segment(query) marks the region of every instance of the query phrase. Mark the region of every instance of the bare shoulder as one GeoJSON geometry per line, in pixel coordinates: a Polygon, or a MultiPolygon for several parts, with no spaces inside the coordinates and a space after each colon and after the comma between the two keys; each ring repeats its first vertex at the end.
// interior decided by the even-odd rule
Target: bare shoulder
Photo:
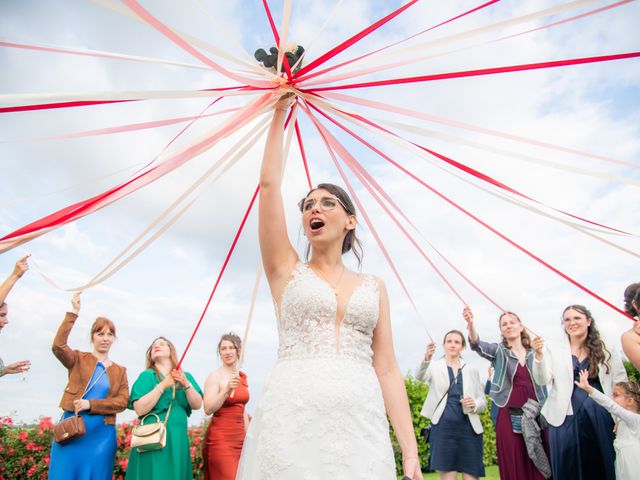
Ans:
{"type": "Polygon", "coordinates": [[[366,278],[370,278],[378,288],[379,289],[381,293],[385,293],[386,295],[386,286],[383,280],[379,277],[373,274],[367,273],[360,274],[366,278]]]}
{"type": "Polygon", "coordinates": [[[640,334],[636,333],[633,328],[631,328],[623,333],[621,336],[621,341],[624,343],[634,344],[635,343],[640,343],[640,334]]]}
{"type": "Polygon", "coordinates": [[[211,372],[210,372],[206,379],[206,384],[210,385],[218,382],[221,380],[222,376],[221,368],[216,369],[211,372]]]}

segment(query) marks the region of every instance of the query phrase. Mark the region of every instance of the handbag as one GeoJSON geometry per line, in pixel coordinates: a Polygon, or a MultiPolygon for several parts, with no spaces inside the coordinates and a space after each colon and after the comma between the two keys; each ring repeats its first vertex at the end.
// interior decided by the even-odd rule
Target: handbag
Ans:
{"type": "Polygon", "coordinates": [[[175,394],[175,386],[174,384],[172,398],[165,419],[161,422],[159,416],[154,413],[146,414],[141,420],[139,424],[134,426],[132,430],[131,443],[131,448],[136,448],[139,453],[163,449],[166,444],[167,424],[175,394]],[[152,416],[156,418],[156,422],[147,424],[144,423],[147,418],[152,416]]]}
{"type": "MultiPolygon", "coordinates": [[[[427,425],[421,429],[421,435],[425,443],[429,443],[432,425],[427,425]]],[[[435,412],[441,403],[448,394],[453,386],[457,383],[457,379],[454,379],[454,381],[450,383],[449,387],[445,393],[440,399],[436,405],[433,412],[435,412]]],[[[466,364],[459,368],[459,374],[466,365],[466,364]]]]}
{"type": "Polygon", "coordinates": [[[512,429],[513,433],[518,434],[523,434],[522,425],[523,410],[520,408],[509,407],[509,411],[512,429]]]}
{"type": "Polygon", "coordinates": [[[53,436],[56,443],[61,444],[65,443],[77,437],[84,435],[87,432],[83,418],[75,411],[75,415],[59,421],[53,428],[53,436]]]}
{"type": "MultiPolygon", "coordinates": [[[[74,416],[62,419],[53,427],[53,436],[56,443],[62,444],[67,442],[86,433],[86,428],[83,417],[79,415],[77,409],[74,416]]],[[[92,384],[88,384],[83,393],[81,399],[92,389],[106,371],[105,368],[92,384]]]]}

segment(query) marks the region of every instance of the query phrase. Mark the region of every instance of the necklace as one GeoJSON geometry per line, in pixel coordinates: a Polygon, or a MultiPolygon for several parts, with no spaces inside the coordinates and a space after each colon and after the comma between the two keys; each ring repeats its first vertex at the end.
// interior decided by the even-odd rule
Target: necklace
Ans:
{"type": "Polygon", "coordinates": [[[346,268],[343,263],[342,268],[342,270],[335,284],[331,282],[318,270],[313,269],[314,268],[310,266],[311,269],[315,272],[327,283],[328,283],[333,290],[336,297],[338,296],[339,292],[337,287],[338,287],[346,269],[346,268]]]}

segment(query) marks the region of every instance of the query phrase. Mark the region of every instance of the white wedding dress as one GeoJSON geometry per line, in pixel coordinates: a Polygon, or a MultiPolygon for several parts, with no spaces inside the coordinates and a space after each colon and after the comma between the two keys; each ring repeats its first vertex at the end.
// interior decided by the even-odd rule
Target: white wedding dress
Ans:
{"type": "Polygon", "coordinates": [[[364,275],[348,301],[344,317],[337,328],[336,317],[337,301],[332,287],[305,264],[298,262],[282,295],[279,319],[279,343],[278,360],[267,382],[246,436],[236,479],[242,480],[389,480],[396,479],[395,465],[381,390],[372,365],[372,335],[378,319],[380,292],[374,276],[364,275]]]}

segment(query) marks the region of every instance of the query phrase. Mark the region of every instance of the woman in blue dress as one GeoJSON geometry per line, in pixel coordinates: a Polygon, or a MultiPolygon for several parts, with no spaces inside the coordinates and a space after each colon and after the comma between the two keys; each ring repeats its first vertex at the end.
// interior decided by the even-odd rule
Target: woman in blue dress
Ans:
{"type": "Polygon", "coordinates": [[[432,429],[430,439],[431,448],[430,455],[430,470],[438,471],[442,480],[457,479],[457,472],[462,472],[464,480],[470,480],[485,476],[483,460],[483,428],[478,414],[487,407],[483,386],[476,368],[463,362],[460,355],[466,344],[464,335],[455,329],[446,334],[443,342],[445,353],[442,359],[431,362],[436,347],[434,341],[429,344],[423,361],[417,370],[416,378],[429,384],[429,391],[420,415],[431,419],[432,429]]]}
{"type": "Polygon", "coordinates": [[[605,345],[601,338],[590,311],[582,305],[571,305],[563,311],[564,339],[552,348],[536,347],[535,361],[533,365],[533,375],[537,383],[551,386],[548,398],[540,411],[550,425],[550,444],[553,478],[565,480],[615,480],[615,461],[613,421],[609,412],[599,405],[574,383],[579,380],[579,372],[586,369],[589,373],[589,385],[610,397],[614,386],[618,382],[627,380],[626,372],[618,353],[605,345]]]}
{"type": "Polygon", "coordinates": [[[127,407],[129,396],[126,369],[109,360],[109,352],[115,338],[116,330],[112,321],[104,317],[97,317],[91,329],[91,341],[93,345],[93,352],[83,352],[72,349],[67,345],[68,337],[77,319],[80,308],[80,293],[76,293],[72,299],[73,311],[67,313],[55,336],[52,348],[54,354],[68,370],[69,379],[60,403],[64,411],[64,419],[74,415],[76,411],[82,416],[86,429],[86,433],[63,444],[53,442],[50,457],[49,480],[111,480],[117,447],[115,425],[116,413],[123,411],[127,407]]]}

